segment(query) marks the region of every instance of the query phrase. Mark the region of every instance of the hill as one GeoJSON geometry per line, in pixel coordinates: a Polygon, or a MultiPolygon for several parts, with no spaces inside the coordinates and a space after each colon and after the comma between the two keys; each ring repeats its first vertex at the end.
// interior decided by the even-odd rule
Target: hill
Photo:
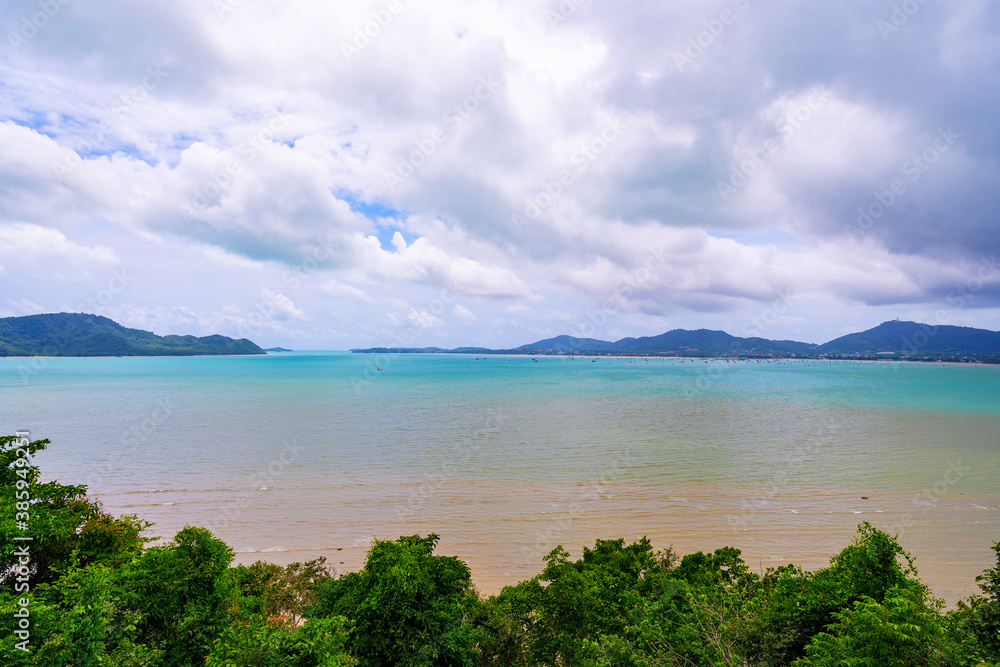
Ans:
{"type": "Polygon", "coordinates": [[[943,357],[964,356],[987,357],[1000,355],[1000,333],[982,329],[945,325],[930,325],[907,321],[888,321],[866,331],[846,335],[819,346],[819,353],[846,355],[850,354],[873,355],[881,353],[893,353],[905,356],[920,356],[943,357]]]}
{"type": "Polygon", "coordinates": [[[615,342],[563,335],[541,340],[512,349],[492,350],[480,347],[464,347],[447,350],[439,348],[376,348],[351,350],[360,353],[419,353],[434,352],[490,354],[569,355],[665,355],[688,356],[815,357],[862,357],[893,356],[922,359],[978,360],[996,362],[1000,357],[1000,332],[964,327],[940,325],[936,326],[911,322],[889,321],[869,330],[844,336],[821,345],[788,340],[771,340],[757,337],[747,338],[733,336],[723,331],[702,329],[694,330],[675,329],[656,336],[623,338],[615,342]]]}
{"type": "Polygon", "coordinates": [[[179,356],[265,354],[264,350],[247,339],[237,340],[219,335],[201,337],[172,335],[160,336],[147,331],[127,328],[103,316],[79,313],[57,313],[5,318],[0,318],[0,356],[179,356]]]}
{"type": "Polygon", "coordinates": [[[516,349],[525,353],[578,353],[582,351],[608,353],[615,351],[615,343],[589,338],[577,338],[565,335],[547,339],[530,344],[521,346],[516,349]]]}
{"type": "Polygon", "coordinates": [[[778,355],[807,355],[816,349],[816,345],[791,341],[773,341],[761,338],[743,338],[733,336],[725,332],[704,329],[694,330],[676,329],[657,336],[634,338],[624,338],[614,342],[592,339],[576,338],[569,336],[560,336],[543,340],[516,348],[523,353],[556,354],[576,353],[615,354],[673,354],[694,356],[739,354],[778,355]]]}

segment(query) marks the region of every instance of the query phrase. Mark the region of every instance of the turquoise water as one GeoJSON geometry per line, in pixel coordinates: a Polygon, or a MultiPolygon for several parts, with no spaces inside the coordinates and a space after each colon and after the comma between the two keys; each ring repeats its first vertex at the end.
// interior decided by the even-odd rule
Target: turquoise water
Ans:
{"type": "Polygon", "coordinates": [[[690,360],[428,355],[379,356],[338,353],[285,353],[258,357],[0,359],[0,413],[6,433],[23,428],[54,443],[37,458],[47,477],[88,485],[111,511],[134,513],[157,522],[156,533],[167,537],[186,523],[210,526],[247,560],[264,557],[281,562],[324,555],[344,570],[359,566],[369,540],[434,530],[443,536],[441,549],[466,558],[486,591],[531,575],[541,567],[538,555],[560,542],[575,550],[596,537],[649,535],[683,550],[735,544],[763,562],[794,560],[817,566],[845,544],[860,519],[900,533],[941,595],[954,599],[989,562],[991,542],[1000,538],[1000,367],[832,362],[735,362],[690,360]]]}

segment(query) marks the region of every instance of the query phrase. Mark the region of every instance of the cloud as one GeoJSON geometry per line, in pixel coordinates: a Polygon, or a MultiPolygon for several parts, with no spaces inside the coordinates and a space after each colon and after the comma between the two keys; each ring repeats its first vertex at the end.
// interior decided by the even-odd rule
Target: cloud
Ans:
{"type": "Polygon", "coordinates": [[[412,308],[408,315],[408,319],[409,325],[413,328],[420,330],[431,328],[437,328],[443,326],[443,320],[426,311],[419,311],[412,308]]]}
{"type": "MultiPolygon", "coordinates": [[[[415,327],[427,337],[468,336],[469,316],[499,324],[481,335],[520,345],[523,328],[577,321],[611,303],[610,326],[640,334],[680,324],[728,325],[790,290],[802,296],[787,326],[826,328],[808,308],[856,307],[876,322],[901,305],[933,312],[980,262],[1000,252],[996,218],[1000,172],[999,102],[989,85],[1000,65],[1000,6],[986,1],[925,3],[896,30],[880,29],[892,8],[856,0],[789,10],[775,0],[756,2],[583,4],[551,21],[551,5],[522,0],[493,5],[437,0],[423,8],[407,4],[371,37],[356,43],[375,6],[368,1],[239,3],[220,13],[211,3],[181,2],[150,7],[99,0],[89,5],[64,4],[43,29],[0,57],[0,263],[9,299],[45,304],[79,302],[67,283],[120,260],[143,267],[145,276],[114,302],[122,316],[160,326],[236,331],[242,326],[257,335],[313,340],[315,345],[388,335],[381,327],[415,327]],[[33,270],[32,283],[11,277],[27,256],[56,271],[33,270]],[[456,300],[436,315],[428,306],[444,294],[456,300]],[[664,260],[655,271],[644,268],[654,252],[664,260]]],[[[987,322],[1000,321],[993,287],[987,285],[964,311],[987,322]]],[[[15,33],[38,4],[21,0],[0,7],[0,22],[15,33]]]]}
{"type": "Polygon", "coordinates": [[[478,318],[468,309],[460,305],[456,305],[453,309],[453,314],[460,320],[469,323],[473,323],[478,321],[478,318]]]}
{"type": "Polygon", "coordinates": [[[92,265],[107,265],[116,264],[120,261],[111,248],[103,246],[88,247],[72,241],[60,231],[38,225],[25,223],[0,224],[0,258],[8,265],[17,267],[23,274],[48,277],[60,280],[68,280],[87,274],[92,265]]]}
{"type": "Polygon", "coordinates": [[[284,295],[269,289],[265,289],[261,291],[262,303],[266,304],[270,307],[267,310],[271,311],[271,316],[280,321],[297,320],[308,320],[306,314],[295,306],[291,299],[284,295]]]}
{"type": "Polygon", "coordinates": [[[13,312],[19,315],[31,315],[45,312],[45,308],[38,304],[32,302],[26,299],[21,299],[16,301],[12,299],[7,299],[6,304],[15,310],[13,312]]]}

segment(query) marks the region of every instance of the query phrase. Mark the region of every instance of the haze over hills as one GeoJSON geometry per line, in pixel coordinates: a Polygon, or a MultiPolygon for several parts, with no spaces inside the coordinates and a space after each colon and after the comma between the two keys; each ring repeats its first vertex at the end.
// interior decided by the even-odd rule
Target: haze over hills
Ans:
{"type": "Polygon", "coordinates": [[[177,356],[265,354],[264,350],[247,339],[235,339],[219,335],[201,337],[172,335],[160,336],[147,331],[127,328],[103,316],[79,313],[57,313],[5,318],[0,318],[0,356],[177,356]]]}
{"type": "Polygon", "coordinates": [[[629,337],[614,342],[563,335],[538,341],[508,350],[493,350],[477,347],[468,347],[446,350],[439,348],[372,348],[353,352],[427,353],[431,352],[553,355],[582,354],[595,355],[756,356],[779,357],[892,357],[919,359],[930,358],[1000,360],[1000,332],[958,326],[921,324],[916,322],[888,321],[866,331],[843,336],[821,345],[787,340],[776,341],[758,337],[746,338],[733,336],[723,331],[676,329],[657,336],[635,338],[629,337]]]}

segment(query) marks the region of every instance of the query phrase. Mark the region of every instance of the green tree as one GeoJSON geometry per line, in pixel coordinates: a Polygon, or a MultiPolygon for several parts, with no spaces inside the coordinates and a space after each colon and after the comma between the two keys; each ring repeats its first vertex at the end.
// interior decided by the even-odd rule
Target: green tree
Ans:
{"type": "Polygon", "coordinates": [[[890,589],[911,587],[926,596],[926,588],[917,580],[912,558],[894,538],[863,521],[859,526],[853,542],[831,559],[831,565],[813,573],[791,566],[770,571],[761,583],[761,589],[754,604],[755,611],[744,629],[741,641],[741,651],[755,664],[770,666],[786,665],[805,655],[805,647],[812,637],[834,622],[834,615],[866,597],[880,604],[890,589]]]}
{"type": "Polygon", "coordinates": [[[290,629],[283,625],[275,626],[269,624],[261,617],[255,617],[248,621],[235,623],[223,631],[213,644],[213,648],[205,663],[207,667],[349,667],[357,663],[344,649],[350,633],[350,622],[342,617],[320,618],[312,619],[299,628],[290,629]]]}
{"type": "Polygon", "coordinates": [[[544,557],[545,569],[537,577],[507,588],[484,604],[480,623],[485,636],[481,644],[482,664],[515,664],[570,665],[621,661],[627,652],[616,638],[640,618],[644,598],[651,589],[650,577],[660,576],[672,567],[675,559],[672,550],[658,557],[647,539],[642,539],[626,546],[624,539],[597,540],[593,549],[584,547],[582,559],[572,561],[564,547],[557,547],[544,557]]]}
{"type": "Polygon", "coordinates": [[[831,560],[831,572],[840,579],[847,595],[853,600],[868,597],[880,602],[887,592],[894,587],[906,585],[908,578],[917,576],[912,556],[899,545],[897,539],[873,527],[869,522],[865,521],[859,527],[854,541],[831,560]]]}
{"type": "Polygon", "coordinates": [[[349,652],[364,666],[401,665],[472,665],[477,652],[476,643],[477,632],[472,620],[479,602],[471,583],[471,574],[467,565],[455,557],[434,556],[433,551],[439,539],[438,535],[432,534],[425,538],[415,535],[388,541],[375,541],[369,550],[364,568],[321,585],[316,604],[309,614],[311,618],[342,616],[353,620],[356,628],[347,643],[349,652]]]}
{"type": "Polygon", "coordinates": [[[184,667],[204,662],[214,640],[232,621],[237,592],[227,571],[234,555],[230,548],[206,529],[188,526],[177,533],[172,542],[164,546],[146,548],[144,555],[124,570],[125,603],[140,616],[138,627],[140,640],[163,652],[163,664],[167,667],[184,667]]]}
{"type": "Polygon", "coordinates": [[[806,647],[807,657],[795,661],[795,667],[839,667],[843,665],[878,665],[886,667],[928,667],[940,665],[945,647],[945,631],[939,610],[926,599],[920,587],[909,585],[902,587],[895,586],[887,591],[881,603],[867,596],[854,603],[852,607],[833,615],[835,621],[826,632],[817,633],[806,647]]]}
{"type": "Polygon", "coordinates": [[[122,606],[120,583],[114,570],[101,565],[81,569],[73,569],[54,583],[40,586],[38,599],[43,605],[35,611],[43,631],[32,665],[59,667],[66,665],[85,667],[99,666],[118,667],[144,667],[157,664],[161,653],[138,642],[136,626],[138,614],[122,606]]]}
{"type": "Polygon", "coordinates": [[[303,563],[297,562],[284,566],[258,561],[249,566],[242,565],[232,568],[231,572],[238,591],[238,610],[241,614],[262,615],[271,623],[284,623],[291,627],[298,626],[306,611],[315,604],[317,591],[322,584],[333,579],[332,569],[327,566],[325,556],[303,563]]]}
{"type": "MultiPolygon", "coordinates": [[[[651,580],[649,599],[644,603],[639,621],[627,628],[615,649],[617,656],[628,656],[633,663],[645,665],[745,665],[740,649],[741,630],[753,612],[753,602],[759,586],[759,577],[751,572],[742,559],[740,550],[730,547],[724,547],[710,554],[700,552],[684,556],[678,566],[651,580]]],[[[606,639],[609,646],[615,643],[606,639]]]]}
{"type": "Polygon", "coordinates": [[[951,646],[948,654],[954,664],[979,662],[1000,664],[1000,541],[991,546],[996,555],[996,567],[986,569],[976,580],[983,595],[973,595],[967,600],[960,601],[957,609],[949,613],[949,627],[952,639],[951,646]]]}
{"type": "Polygon", "coordinates": [[[85,567],[92,564],[119,565],[135,559],[149,540],[140,534],[152,524],[127,515],[116,518],[103,511],[99,503],[88,498],[86,486],[63,485],[56,481],[41,483],[39,467],[31,464],[31,458],[50,444],[50,440],[35,440],[19,448],[17,436],[2,436],[0,440],[0,585],[8,584],[20,559],[16,552],[23,544],[12,539],[18,536],[31,536],[29,587],[52,582],[71,567],[85,567]]]}

